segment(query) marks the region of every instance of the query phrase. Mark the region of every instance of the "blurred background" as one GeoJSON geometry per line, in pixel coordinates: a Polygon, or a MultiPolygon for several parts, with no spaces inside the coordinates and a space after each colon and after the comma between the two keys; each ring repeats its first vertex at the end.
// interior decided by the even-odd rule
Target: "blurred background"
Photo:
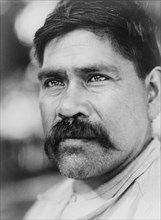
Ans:
{"type": "MultiPolygon", "coordinates": [[[[54,184],[58,183],[62,178],[59,174],[54,162],[49,162],[43,151],[43,134],[38,103],[39,88],[37,78],[38,69],[33,60],[31,51],[33,38],[35,32],[39,27],[43,25],[44,20],[48,13],[50,13],[57,3],[57,0],[1,0],[0,5],[0,72],[1,79],[0,92],[0,107],[1,117],[0,136],[1,140],[0,149],[0,182],[1,188],[0,215],[0,219],[7,220],[11,219],[14,220],[22,219],[25,213],[32,204],[36,198],[36,195],[44,191],[54,184]]],[[[158,27],[158,40],[161,40],[161,0],[139,2],[150,12],[158,27]]],[[[158,117],[154,123],[154,132],[161,140],[160,131],[160,118],[158,117]]]]}

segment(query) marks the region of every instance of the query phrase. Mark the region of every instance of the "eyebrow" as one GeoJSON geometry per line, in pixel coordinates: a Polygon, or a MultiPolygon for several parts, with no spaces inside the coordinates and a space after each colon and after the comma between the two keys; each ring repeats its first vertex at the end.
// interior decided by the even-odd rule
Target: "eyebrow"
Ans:
{"type": "Polygon", "coordinates": [[[62,70],[43,70],[38,73],[38,78],[41,82],[42,79],[55,76],[55,77],[59,77],[65,75],[66,73],[66,71],[62,70]]]}
{"type": "Polygon", "coordinates": [[[111,72],[115,74],[117,76],[119,75],[119,71],[117,67],[112,65],[93,65],[83,68],[76,68],[74,69],[76,73],[82,73],[80,74],[84,73],[82,74],[96,73],[100,71],[103,71],[108,73],[111,72]]]}
{"type": "MultiPolygon", "coordinates": [[[[117,77],[119,76],[119,71],[117,67],[113,65],[90,65],[86,67],[77,67],[73,69],[73,73],[74,72],[77,74],[86,75],[92,73],[97,73],[101,71],[103,71],[109,73],[111,72],[112,73],[117,77]]],[[[62,77],[66,75],[68,73],[63,69],[48,70],[46,69],[41,71],[38,74],[38,79],[41,80],[45,78],[52,77],[62,77]]]]}

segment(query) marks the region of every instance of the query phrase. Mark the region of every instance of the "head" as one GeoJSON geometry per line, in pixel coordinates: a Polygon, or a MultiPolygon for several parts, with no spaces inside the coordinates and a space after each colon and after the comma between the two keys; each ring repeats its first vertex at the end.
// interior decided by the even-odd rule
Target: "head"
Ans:
{"type": "Polygon", "coordinates": [[[62,0],[58,5],[56,9],[48,16],[43,27],[38,30],[35,36],[35,45],[36,55],[40,65],[41,70],[39,76],[41,85],[40,100],[40,106],[44,130],[46,137],[45,148],[47,153],[50,157],[55,159],[62,174],[77,179],[87,179],[104,175],[110,176],[113,173],[117,173],[133,160],[146,148],[147,144],[152,139],[151,123],[155,117],[159,114],[160,108],[160,57],[155,35],[154,27],[152,22],[141,7],[133,1],[82,0],[62,0]]]}

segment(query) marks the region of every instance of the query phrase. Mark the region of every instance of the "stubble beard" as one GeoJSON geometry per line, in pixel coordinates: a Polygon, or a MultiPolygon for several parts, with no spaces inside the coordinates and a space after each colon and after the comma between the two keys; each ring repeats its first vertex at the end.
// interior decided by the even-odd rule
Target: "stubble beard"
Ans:
{"type": "Polygon", "coordinates": [[[111,141],[108,134],[106,133],[105,129],[102,128],[100,124],[92,124],[88,122],[84,122],[76,119],[69,123],[67,119],[63,120],[52,127],[50,134],[45,142],[45,149],[46,153],[50,159],[54,159],[61,174],[69,178],[73,178],[75,179],[82,180],[100,175],[106,171],[106,164],[111,151],[112,150],[116,149],[114,144],[111,141]]]}

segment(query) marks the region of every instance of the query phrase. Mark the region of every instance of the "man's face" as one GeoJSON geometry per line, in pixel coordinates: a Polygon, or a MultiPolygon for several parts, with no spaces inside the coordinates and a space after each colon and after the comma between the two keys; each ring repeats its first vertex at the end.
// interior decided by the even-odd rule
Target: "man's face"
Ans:
{"type": "Polygon", "coordinates": [[[44,53],[44,60],[39,78],[41,82],[40,105],[44,130],[47,137],[51,136],[53,141],[49,143],[51,153],[55,154],[55,158],[61,173],[69,177],[80,179],[84,179],[99,176],[124,167],[141,151],[144,145],[149,140],[149,123],[147,113],[147,95],[144,86],[138,77],[132,62],[126,59],[115,51],[108,39],[101,39],[93,33],[83,30],[76,30],[58,39],[52,40],[46,47],[44,53]],[[92,132],[90,125],[99,132],[92,132]],[[53,127],[55,125],[55,130],[50,131],[53,127]]]}

